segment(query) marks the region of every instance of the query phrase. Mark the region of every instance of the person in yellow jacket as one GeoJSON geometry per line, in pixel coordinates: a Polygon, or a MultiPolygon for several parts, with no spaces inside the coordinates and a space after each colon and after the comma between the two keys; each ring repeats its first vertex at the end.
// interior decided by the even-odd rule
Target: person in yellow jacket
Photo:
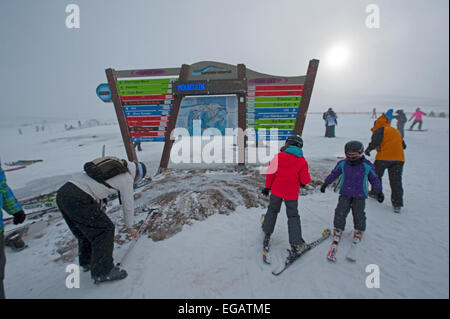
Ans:
{"type": "MultiPolygon", "coordinates": [[[[381,181],[385,170],[388,169],[390,188],[391,186],[391,202],[395,213],[400,213],[401,207],[403,207],[403,193],[402,180],[403,168],[405,160],[404,149],[406,149],[406,145],[399,130],[390,126],[391,121],[393,117],[393,110],[391,109],[384,113],[375,121],[374,125],[371,129],[372,133],[371,141],[365,151],[366,156],[370,156],[370,152],[375,149],[377,152],[374,163],[376,173],[381,181]]],[[[372,191],[370,191],[369,196],[374,197],[377,195],[372,191]]]]}

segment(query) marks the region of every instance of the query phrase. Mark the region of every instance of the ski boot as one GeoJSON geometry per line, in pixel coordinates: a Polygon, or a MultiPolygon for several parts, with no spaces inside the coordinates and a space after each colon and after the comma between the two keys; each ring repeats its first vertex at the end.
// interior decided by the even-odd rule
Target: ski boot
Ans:
{"type": "Polygon", "coordinates": [[[90,264],[85,265],[79,266],[82,268],[83,272],[87,272],[91,270],[91,268],[90,264]]]}
{"type": "Polygon", "coordinates": [[[339,243],[340,240],[342,236],[343,231],[337,228],[334,228],[333,233],[333,242],[338,243],[339,243]]]}
{"type": "Polygon", "coordinates": [[[363,231],[355,230],[353,238],[353,243],[356,244],[360,242],[362,238],[363,234],[363,231]]]}
{"type": "Polygon", "coordinates": [[[109,273],[109,274],[106,275],[94,276],[94,283],[97,284],[102,282],[109,281],[120,280],[126,278],[128,274],[127,273],[126,271],[116,266],[114,266],[109,273]]]}
{"type": "Polygon", "coordinates": [[[401,210],[401,208],[399,205],[398,207],[394,206],[393,209],[394,213],[395,213],[399,214],[401,210]]]}
{"type": "Polygon", "coordinates": [[[291,244],[291,248],[292,249],[288,250],[289,254],[288,259],[292,261],[299,257],[308,247],[306,243],[304,241],[303,243],[299,245],[291,244]]]}

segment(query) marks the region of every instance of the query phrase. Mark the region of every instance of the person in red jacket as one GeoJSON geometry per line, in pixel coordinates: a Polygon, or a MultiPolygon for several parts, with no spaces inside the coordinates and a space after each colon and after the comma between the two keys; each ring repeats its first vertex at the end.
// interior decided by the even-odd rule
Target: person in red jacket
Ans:
{"type": "Polygon", "coordinates": [[[310,183],[311,179],[308,168],[308,164],[303,155],[303,139],[298,135],[292,135],[286,141],[285,145],[280,149],[280,153],[276,154],[270,163],[266,176],[265,187],[262,192],[267,197],[271,191],[269,206],[265,215],[262,227],[265,234],[264,247],[268,247],[270,237],[273,232],[278,214],[280,211],[282,202],[285,202],[288,221],[289,242],[291,246],[290,257],[294,257],[299,254],[306,248],[306,244],[302,236],[300,218],[298,212],[298,202],[300,187],[310,183]]]}

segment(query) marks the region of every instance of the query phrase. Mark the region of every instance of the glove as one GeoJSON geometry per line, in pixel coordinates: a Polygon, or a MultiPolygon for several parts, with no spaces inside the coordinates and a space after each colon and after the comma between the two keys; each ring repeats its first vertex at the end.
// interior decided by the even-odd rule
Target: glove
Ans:
{"type": "Polygon", "coordinates": [[[366,154],[364,155],[370,156],[370,152],[367,148],[364,153],[366,154]]]}
{"type": "Polygon", "coordinates": [[[270,189],[268,188],[264,188],[261,193],[265,196],[269,196],[269,193],[270,189]]]}
{"type": "Polygon", "coordinates": [[[21,210],[13,215],[13,221],[14,225],[20,224],[23,223],[26,217],[26,216],[23,210],[21,210]]]}
{"type": "Polygon", "coordinates": [[[377,199],[379,203],[382,203],[384,200],[384,194],[383,193],[379,193],[377,199]]]}
{"type": "Polygon", "coordinates": [[[321,192],[324,193],[325,193],[326,187],[329,185],[325,183],[323,183],[320,189],[321,192]]]}

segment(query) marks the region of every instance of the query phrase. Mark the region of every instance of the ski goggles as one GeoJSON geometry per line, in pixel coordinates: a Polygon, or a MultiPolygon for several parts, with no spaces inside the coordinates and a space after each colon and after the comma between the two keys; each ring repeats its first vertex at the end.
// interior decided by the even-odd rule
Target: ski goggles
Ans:
{"type": "Polygon", "coordinates": [[[364,155],[361,153],[347,153],[345,154],[347,159],[351,160],[355,160],[359,159],[364,155]]]}

